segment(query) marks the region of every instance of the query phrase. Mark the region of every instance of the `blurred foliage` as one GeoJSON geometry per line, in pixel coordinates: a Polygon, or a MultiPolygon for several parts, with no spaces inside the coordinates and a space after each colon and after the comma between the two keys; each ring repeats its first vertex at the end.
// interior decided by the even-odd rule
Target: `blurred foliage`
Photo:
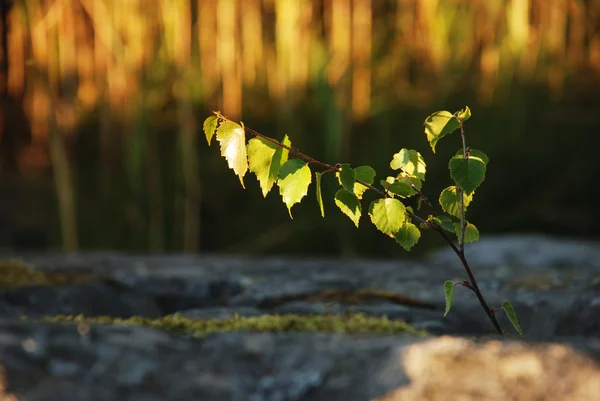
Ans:
{"type": "MultiPolygon", "coordinates": [[[[491,159],[486,179],[468,213],[482,232],[537,231],[575,236],[598,236],[594,228],[600,221],[593,187],[600,165],[596,160],[600,127],[598,88],[600,79],[600,0],[154,0],[2,0],[0,81],[0,247],[62,247],[66,249],[116,249],[150,251],[280,252],[375,256],[406,255],[392,240],[381,239],[368,224],[358,230],[329,203],[324,206],[332,212],[322,220],[313,193],[295,209],[293,222],[274,192],[263,202],[257,182],[247,180],[248,191],[242,192],[217,152],[203,144],[200,123],[213,109],[277,139],[289,133],[298,149],[330,163],[370,164],[384,177],[392,155],[403,146],[421,150],[429,165],[425,192],[434,199],[450,181],[444,160],[461,146],[451,140],[439,146],[440,157],[432,158],[421,127],[425,117],[437,109],[456,110],[472,104],[473,116],[466,129],[471,147],[485,149],[491,159]]],[[[425,235],[417,254],[438,243],[425,235]]],[[[324,179],[324,197],[331,199],[335,188],[324,179]]]]}

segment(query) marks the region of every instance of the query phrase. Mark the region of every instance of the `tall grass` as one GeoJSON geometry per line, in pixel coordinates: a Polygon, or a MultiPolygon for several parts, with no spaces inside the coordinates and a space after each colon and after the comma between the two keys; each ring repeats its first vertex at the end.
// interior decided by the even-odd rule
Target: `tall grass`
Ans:
{"type": "Polygon", "coordinates": [[[120,211],[129,224],[141,226],[148,236],[139,247],[159,251],[176,248],[194,252],[200,248],[200,207],[203,197],[199,172],[211,164],[197,149],[199,121],[207,110],[221,110],[231,118],[277,116],[280,127],[302,126],[295,116],[297,108],[315,101],[325,117],[324,143],[328,159],[347,159],[352,147],[351,128],[404,103],[428,108],[461,88],[473,88],[482,103],[490,102],[515,79],[526,79],[547,84],[556,95],[562,93],[569,76],[600,74],[600,2],[579,0],[165,0],[16,0],[6,16],[8,51],[6,85],[9,95],[21,99],[31,126],[32,146],[49,149],[47,163],[36,168],[53,167],[64,249],[78,248],[76,193],[68,144],[78,140],[76,128],[92,117],[97,123],[98,174],[97,193],[109,194],[125,168],[129,183],[125,192],[135,205],[120,211]],[[164,158],[164,136],[173,136],[172,157],[164,158]],[[177,244],[169,243],[167,237],[178,238],[177,244]]]}

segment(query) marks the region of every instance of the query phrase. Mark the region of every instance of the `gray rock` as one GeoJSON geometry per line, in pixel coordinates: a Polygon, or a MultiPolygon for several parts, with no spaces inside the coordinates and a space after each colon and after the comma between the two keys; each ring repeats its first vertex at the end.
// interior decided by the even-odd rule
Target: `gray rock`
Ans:
{"type": "Polygon", "coordinates": [[[5,371],[5,393],[27,400],[154,400],[261,400],[282,401],[371,400],[397,389],[404,398],[385,398],[391,400],[442,400],[441,394],[469,400],[540,399],[545,386],[564,397],[555,400],[579,400],[582,394],[595,394],[600,373],[592,358],[582,356],[586,353],[600,355],[600,340],[578,341],[578,351],[565,346],[480,340],[481,346],[464,339],[417,337],[406,335],[388,336],[299,333],[227,333],[196,339],[170,334],[159,330],[129,326],[92,326],[84,332],[74,324],[66,325],[0,321],[0,363],[5,371]],[[515,389],[511,379],[534,383],[533,391],[521,383],[518,388],[531,398],[501,398],[515,389]],[[569,384],[560,388],[552,387],[559,382],[569,384]],[[470,394],[480,394],[480,398],[464,398],[470,394]]]}
{"type": "Polygon", "coordinates": [[[444,318],[443,281],[462,281],[466,275],[453,256],[439,252],[424,262],[314,259],[253,258],[181,255],[126,255],[111,253],[68,255],[27,255],[24,261],[43,270],[84,270],[99,277],[94,284],[19,288],[0,291],[0,396],[31,400],[259,400],[280,401],[447,400],[450,393],[455,400],[580,400],[596,398],[600,357],[600,257],[596,245],[536,237],[518,236],[481,241],[469,247],[467,254],[487,302],[495,308],[508,298],[516,309],[525,337],[517,337],[502,310],[497,312],[498,320],[510,335],[498,338],[473,292],[457,286],[452,311],[444,318]],[[257,316],[264,314],[343,314],[356,312],[402,320],[429,331],[430,337],[331,334],[321,333],[222,333],[199,338],[136,326],[62,325],[18,320],[20,313],[34,317],[64,313],[70,314],[156,317],[175,312],[193,319],[225,319],[234,315],[257,316]],[[383,297],[352,297],[361,291],[388,291],[383,297]],[[452,338],[435,338],[441,335],[464,336],[452,338]]]}
{"type": "Polygon", "coordinates": [[[334,399],[361,394],[367,399],[381,394],[405,382],[400,361],[391,362],[390,358],[396,354],[395,347],[402,347],[418,339],[408,336],[370,338],[350,337],[340,335],[312,334],[234,333],[209,336],[203,340],[190,339],[151,329],[134,327],[93,326],[86,335],[79,334],[76,325],[38,324],[23,322],[1,322],[0,331],[0,363],[6,368],[9,389],[18,397],[40,399],[41,394],[52,395],[51,400],[63,395],[65,388],[69,388],[84,399],[95,399],[85,392],[85,386],[92,388],[103,387],[101,399],[136,399],[133,395],[152,393],[164,400],[200,399],[205,400],[269,400],[334,399]],[[370,385],[365,387],[365,377],[373,373],[370,385]],[[23,339],[34,343],[23,347],[23,339]],[[36,353],[33,359],[31,353],[35,347],[36,353]],[[85,341],[80,338],[86,336],[92,337],[85,341]]]}
{"type": "Polygon", "coordinates": [[[26,287],[7,290],[0,293],[2,300],[11,310],[10,315],[26,315],[32,317],[40,317],[45,315],[66,314],[94,316],[106,315],[117,317],[126,317],[137,315],[153,318],[161,316],[163,312],[152,298],[144,295],[131,296],[131,294],[122,294],[101,283],[92,283],[92,284],[26,287]]]}
{"type": "MultiPolygon", "coordinates": [[[[592,241],[583,241],[553,238],[547,236],[530,234],[532,235],[516,235],[488,236],[475,243],[468,245],[467,254],[468,259],[473,265],[484,266],[518,266],[523,268],[557,266],[580,266],[600,268],[600,243],[592,241]]],[[[444,248],[433,253],[429,258],[431,262],[457,264],[456,256],[452,250],[444,248]]]]}
{"type": "Polygon", "coordinates": [[[135,295],[153,297],[165,314],[169,314],[182,310],[223,305],[227,303],[229,298],[243,291],[245,286],[241,279],[232,276],[226,277],[211,275],[207,275],[203,277],[165,277],[145,275],[141,276],[130,274],[119,274],[112,281],[123,290],[135,295]]]}

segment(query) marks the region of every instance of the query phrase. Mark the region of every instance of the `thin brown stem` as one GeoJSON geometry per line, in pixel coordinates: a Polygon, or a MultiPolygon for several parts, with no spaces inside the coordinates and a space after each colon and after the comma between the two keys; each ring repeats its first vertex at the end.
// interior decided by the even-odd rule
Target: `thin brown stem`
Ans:
{"type": "Polygon", "coordinates": [[[482,294],[478,286],[472,271],[467,261],[463,251],[458,255],[469,277],[471,288],[476,295],[480,303],[494,326],[497,332],[501,335],[505,334],[504,333],[499,324],[496,318],[493,310],[489,307],[482,294]]]}
{"type": "MultiPolygon", "coordinates": [[[[291,147],[287,146],[252,129],[244,126],[245,131],[249,132],[251,134],[274,144],[283,148],[287,150],[298,157],[303,159],[307,161],[307,163],[317,165],[326,169],[323,173],[340,171],[342,169],[340,167],[328,164],[315,159],[291,147]]],[[[360,180],[356,180],[356,182],[360,183],[369,189],[385,197],[389,196],[384,192],[380,190],[372,185],[360,180]]],[[[223,121],[227,121],[234,122],[218,112],[214,112],[216,116],[223,121]]]]}
{"type": "MultiPolygon", "coordinates": [[[[335,171],[339,171],[339,168],[334,167],[334,166],[317,160],[309,156],[304,154],[296,149],[285,145],[274,139],[268,137],[257,132],[250,128],[244,126],[245,131],[249,132],[253,135],[272,143],[285,149],[296,156],[305,160],[309,163],[317,165],[326,169],[335,171]]],[[[234,122],[219,112],[214,112],[215,114],[220,120],[234,122]]]]}
{"type": "MultiPolygon", "coordinates": [[[[464,239],[466,227],[465,211],[464,194],[464,189],[459,189],[460,193],[461,211],[461,230],[460,251],[464,256],[464,239]]],[[[466,158],[467,156],[466,145],[466,141],[464,131],[463,122],[459,120],[462,141],[463,149],[463,157],[466,158]]]]}
{"type": "MultiPolygon", "coordinates": [[[[434,212],[435,212],[435,208],[434,207],[429,200],[426,195],[423,194],[413,183],[411,179],[407,173],[407,177],[411,185],[411,186],[419,196],[422,201],[434,212]]],[[[405,173],[403,169],[402,171],[405,173]]]]}
{"type": "Polygon", "coordinates": [[[464,249],[459,249],[446,234],[441,227],[434,225],[430,225],[439,233],[452,249],[459,258],[469,277],[470,288],[476,295],[480,303],[497,332],[502,336],[504,333],[497,320],[494,312],[489,306],[485,300],[479,288],[476,280],[472,271],[464,254],[464,249]]]}

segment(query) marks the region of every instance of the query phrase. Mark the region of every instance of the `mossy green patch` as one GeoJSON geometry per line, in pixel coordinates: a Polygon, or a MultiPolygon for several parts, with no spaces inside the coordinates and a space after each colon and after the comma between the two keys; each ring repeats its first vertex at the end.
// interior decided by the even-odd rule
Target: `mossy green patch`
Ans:
{"type": "Polygon", "coordinates": [[[199,337],[213,333],[237,331],[266,332],[317,332],[340,333],[365,333],[386,334],[401,333],[417,335],[427,335],[425,331],[419,330],[400,320],[391,320],[386,317],[373,317],[358,313],[354,314],[338,315],[264,315],[256,317],[242,317],[237,315],[227,319],[191,319],[176,313],[156,319],[151,319],[137,316],[125,319],[103,316],[91,318],[80,315],[59,315],[42,319],[43,322],[98,324],[133,325],[156,328],[178,333],[184,333],[199,337]]]}
{"type": "Polygon", "coordinates": [[[35,268],[26,264],[19,260],[12,259],[10,260],[0,260],[0,290],[11,288],[29,286],[52,285],[79,284],[91,282],[95,279],[91,274],[78,272],[46,272],[35,268]]]}

